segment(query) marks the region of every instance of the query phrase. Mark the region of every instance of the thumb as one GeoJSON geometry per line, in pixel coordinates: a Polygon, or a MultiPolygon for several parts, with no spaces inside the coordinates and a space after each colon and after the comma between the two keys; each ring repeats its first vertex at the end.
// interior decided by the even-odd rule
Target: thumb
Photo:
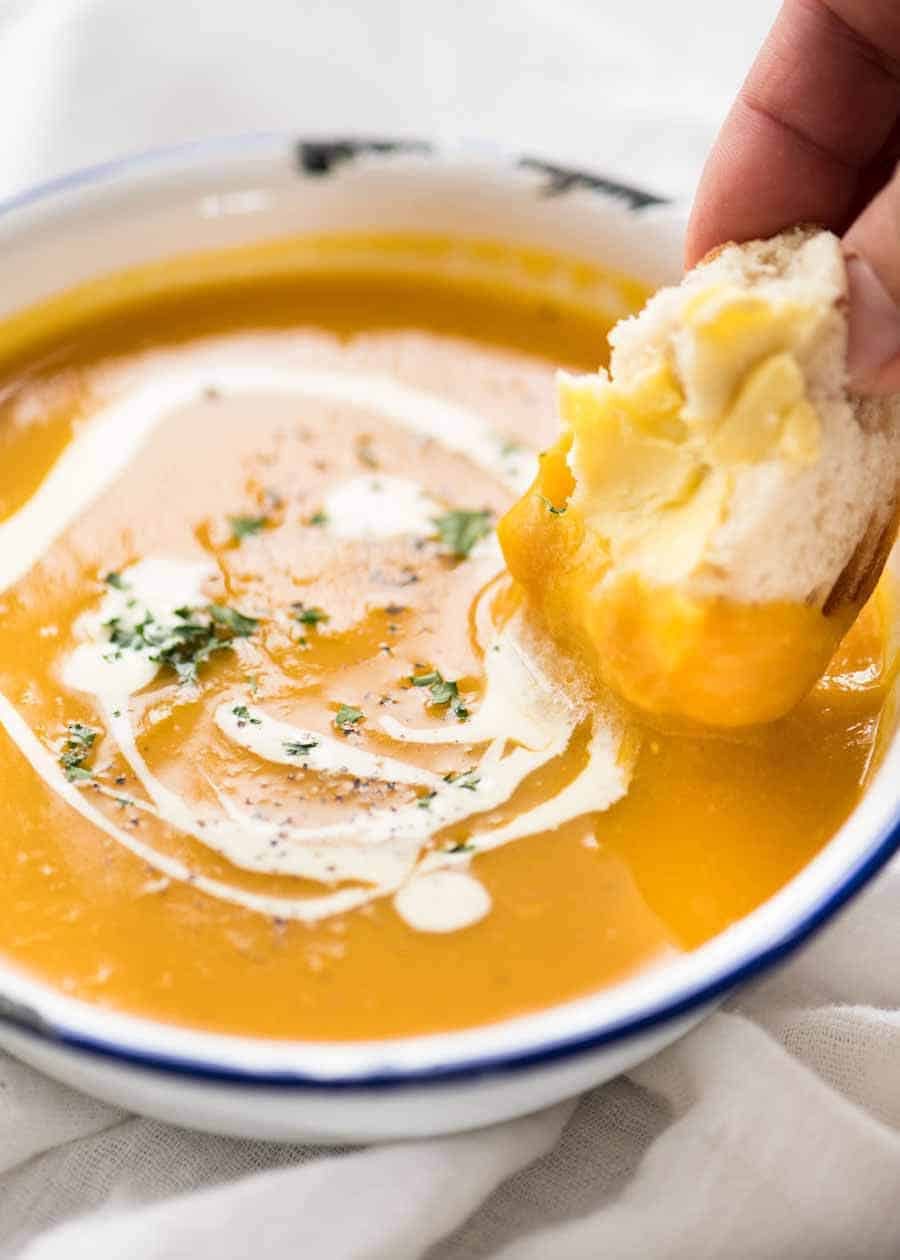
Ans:
{"type": "Polygon", "coordinates": [[[848,373],[851,386],[860,393],[881,394],[900,391],[900,169],[899,165],[892,178],[869,204],[846,233],[842,242],[847,268],[849,295],[848,331],[848,373]]]}

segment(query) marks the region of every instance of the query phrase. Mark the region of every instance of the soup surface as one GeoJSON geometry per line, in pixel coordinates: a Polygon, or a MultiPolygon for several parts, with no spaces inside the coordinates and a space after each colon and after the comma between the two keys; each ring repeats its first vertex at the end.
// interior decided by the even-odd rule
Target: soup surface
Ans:
{"type": "Polygon", "coordinates": [[[492,526],[533,476],[535,452],[554,436],[553,368],[594,368],[605,347],[605,314],[499,288],[359,270],[222,284],[213,292],[179,289],[175,270],[169,294],[101,313],[30,319],[28,338],[8,341],[0,406],[0,774],[0,869],[5,890],[0,949],[6,958],[78,998],[187,1025],[279,1037],[363,1038],[460,1028],[582,995],[699,944],[768,898],[824,845],[855,804],[872,760],[885,686],[880,603],[873,601],[822,682],[794,714],[769,727],[713,738],[649,729],[618,708],[554,650],[504,572],[492,526]]]}

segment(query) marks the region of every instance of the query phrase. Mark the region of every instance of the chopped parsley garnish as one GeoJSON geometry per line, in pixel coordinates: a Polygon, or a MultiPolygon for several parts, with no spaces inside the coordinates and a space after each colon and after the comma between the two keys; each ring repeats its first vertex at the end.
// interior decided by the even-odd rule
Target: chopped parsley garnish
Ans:
{"type": "Polygon", "coordinates": [[[329,615],[320,607],[315,606],[306,608],[296,605],[294,615],[297,621],[304,625],[313,626],[317,626],[318,624],[328,622],[330,619],[329,615]]]}
{"type": "Polygon", "coordinates": [[[433,520],[441,541],[453,557],[464,558],[468,556],[477,542],[490,532],[490,523],[491,513],[487,510],[452,510],[433,520]]]}
{"type": "Polygon", "coordinates": [[[550,499],[540,494],[540,499],[545,505],[550,513],[555,516],[560,516],[566,513],[567,508],[566,506],[558,507],[554,505],[550,499]]]}
{"type": "Polygon", "coordinates": [[[206,663],[215,652],[227,649],[230,645],[227,639],[220,638],[212,621],[197,618],[192,610],[184,609],[180,620],[175,626],[163,631],[165,636],[150,656],[151,660],[175,671],[181,684],[196,681],[200,666],[206,663]]]}
{"type": "Polygon", "coordinates": [[[69,781],[88,780],[94,778],[93,772],[84,765],[97,738],[98,731],[80,722],[75,721],[67,723],[68,736],[61,749],[59,761],[69,781]]]}
{"type": "Polygon", "coordinates": [[[432,790],[418,798],[417,805],[420,808],[429,808],[433,800],[437,795],[436,791],[432,790]]]}
{"type": "Polygon", "coordinates": [[[213,604],[209,606],[209,612],[214,621],[226,628],[236,637],[243,638],[251,636],[258,628],[259,624],[258,619],[246,615],[228,606],[213,604]]]}
{"type": "Polygon", "coordinates": [[[103,581],[112,588],[119,590],[125,590],[129,588],[119,572],[111,571],[105,575],[103,581]]]}
{"type": "Polygon", "coordinates": [[[326,525],[329,519],[327,513],[323,510],[320,509],[308,518],[308,525],[321,527],[326,525]]]}
{"type": "Polygon", "coordinates": [[[463,842],[459,841],[452,844],[447,847],[446,852],[452,854],[475,851],[475,846],[468,842],[463,842]]]}
{"type": "Polygon", "coordinates": [[[409,676],[409,682],[414,686],[420,687],[427,686],[429,687],[443,681],[442,676],[438,670],[434,670],[421,674],[409,676]]]}
{"type": "Polygon", "coordinates": [[[228,517],[228,519],[233,539],[239,542],[262,531],[268,523],[268,517],[264,515],[240,515],[228,517]]]}
{"type": "Polygon", "coordinates": [[[476,776],[474,769],[463,772],[450,772],[443,776],[445,782],[452,784],[461,789],[475,791],[481,779],[476,776]]]}
{"type": "Polygon", "coordinates": [[[409,680],[412,685],[418,687],[428,687],[430,694],[429,704],[439,707],[449,706],[454,715],[461,721],[465,721],[470,713],[463,703],[459,693],[458,682],[444,679],[440,672],[436,670],[432,670],[426,673],[411,676],[409,680]]]}
{"type": "Polygon", "coordinates": [[[242,704],[232,707],[232,714],[238,719],[239,723],[248,723],[257,725],[262,724],[261,719],[251,716],[248,707],[242,704]]]}
{"type": "Polygon", "coordinates": [[[182,607],[174,610],[174,621],[167,623],[159,622],[148,609],[143,610],[139,621],[115,617],[104,623],[114,650],[105,659],[118,659],[124,650],[145,651],[151,661],[175,671],[180,683],[195,682],[200,668],[214,653],[232,648],[234,639],[248,637],[258,628],[259,622],[227,606],[214,604],[201,608],[182,607]]]}
{"type": "Polygon", "coordinates": [[[304,756],[319,745],[319,740],[312,739],[310,740],[291,740],[283,741],[283,746],[286,753],[290,756],[304,756]]]}
{"type": "Polygon", "coordinates": [[[341,703],[335,715],[334,724],[338,729],[346,733],[360,723],[364,718],[363,710],[341,703]]]}
{"type": "MultiPolygon", "coordinates": [[[[141,621],[132,624],[120,617],[113,617],[104,623],[104,628],[108,631],[110,644],[117,649],[131,649],[138,650],[149,645],[150,641],[149,636],[156,624],[154,618],[146,611],[141,621]]],[[[109,659],[115,659],[122,653],[112,653],[109,659]]]]}

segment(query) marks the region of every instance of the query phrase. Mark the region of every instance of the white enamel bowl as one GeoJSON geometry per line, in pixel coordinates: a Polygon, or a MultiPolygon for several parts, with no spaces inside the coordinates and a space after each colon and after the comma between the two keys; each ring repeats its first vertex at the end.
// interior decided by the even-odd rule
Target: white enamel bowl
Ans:
{"type": "MultiPolygon", "coordinates": [[[[623,984],[535,1014],[457,1033],[350,1044],[275,1041],[194,1032],[97,1008],[62,995],[7,965],[0,965],[0,1044],[51,1075],[101,1098],[167,1120],[214,1131],[272,1139],[360,1141],[439,1133],[476,1127],[534,1110],[609,1078],[675,1039],[710,1011],[735,986],[785,957],[865,883],[900,845],[900,740],[895,736],[860,806],[821,854],[771,900],[701,948],[623,984]]],[[[677,275],[681,235],[677,215],[641,196],[589,176],[533,163],[370,143],[300,145],[289,138],[265,136],[180,149],[97,168],[34,190],[0,207],[0,243],[4,262],[0,317],[105,272],[179,253],[306,233],[409,230],[505,240],[608,263],[656,284],[677,275]]]]}

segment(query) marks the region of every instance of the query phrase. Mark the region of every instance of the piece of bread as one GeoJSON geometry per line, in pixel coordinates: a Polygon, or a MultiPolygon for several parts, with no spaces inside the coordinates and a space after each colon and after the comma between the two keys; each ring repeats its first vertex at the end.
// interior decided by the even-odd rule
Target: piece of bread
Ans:
{"type": "Polygon", "coordinates": [[[542,611],[554,636],[590,657],[601,680],[646,712],[727,727],[773,720],[798,703],[817,679],[878,580],[896,533],[900,476],[900,398],[861,399],[847,387],[847,281],[839,240],[829,232],[799,227],[766,241],[724,246],[611,332],[610,370],[583,377],[560,376],[561,440],[544,456],[534,486],[500,523],[500,537],[510,570],[542,611]]]}
{"type": "Polygon", "coordinates": [[[638,316],[619,323],[611,334],[611,377],[625,382],[661,355],[675,361],[677,375],[689,382],[695,340],[684,325],[684,312],[696,295],[716,284],[726,286],[723,303],[733,287],[776,304],[795,302],[811,309],[813,316],[793,352],[805,379],[807,396],[822,423],[820,456],[802,468],[780,457],[737,467],[729,514],[712,537],[707,562],[687,579],[687,588],[696,593],[725,595],[744,602],[789,599],[827,608],[871,592],[885,561],[897,512],[900,471],[900,396],[865,399],[848,392],[846,376],[847,324],[847,280],[839,240],[830,232],[798,227],[773,238],[717,248],[686,276],[680,285],[658,291],[638,316]]]}

